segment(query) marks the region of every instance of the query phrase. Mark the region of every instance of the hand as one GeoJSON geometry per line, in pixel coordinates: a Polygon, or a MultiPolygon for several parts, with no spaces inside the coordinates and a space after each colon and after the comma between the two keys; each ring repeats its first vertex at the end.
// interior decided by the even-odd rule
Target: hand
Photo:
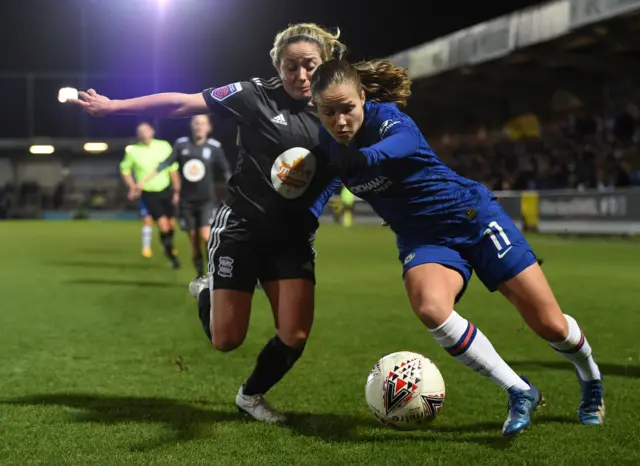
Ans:
{"type": "Polygon", "coordinates": [[[105,96],[98,94],[94,89],[90,89],[86,92],[79,92],[79,99],[69,99],[68,102],[74,105],[81,107],[88,114],[95,117],[101,117],[112,113],[113,108],[111,100],[105,96]]]}
{"type": "Polygon", "coordinates": [[[145,183],[142,181],[135,186],[135,190],[139,193],[142,193],[145,183]]]}
{"type": "Polygon", "coordinates": [[[128,195],[128,199],[132,201],[137,199],[140,197],[141,193],[142,192],[138,190],[137,187],[133,187],[129,189],[128,195]]]}
{"type": "Polygon", "coordinates": [[[175,205],[173,206],[178,205],[180,197],[179,193],[178,192],[174,192],[172,199],[172,204],[175,205]]]}

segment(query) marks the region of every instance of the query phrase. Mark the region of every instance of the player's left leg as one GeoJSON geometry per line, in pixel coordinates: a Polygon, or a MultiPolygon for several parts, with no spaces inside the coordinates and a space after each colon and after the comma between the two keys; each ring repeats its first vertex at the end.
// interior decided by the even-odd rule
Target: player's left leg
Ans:
{"type": "Polygon", "coordinates": [[[195,229],[187,232],[189,240],[193,264],[196,271],[196,277],[204,275],[204,268],[202,250],[202,246],[200,237],[200,233],[199,229],[195,229]]]}
{"type": "Polygon", "coordinates": [[[315,281],[313,252],[310,245],[301,244],[300,247],[270,249],[263,261],[264,266],[260,274],[262,285],[271,305],[277,334],[267,342],[257,359],[255,368],[241,389],[245,402],[254,397],[259,400],[290,371],[303,352],[313,324],[315,281]]]}
{"type": "Polygon", "coordinates": [[[170,220],[174,215],[175,208],[172,203],[171,191],[167,189],[161,192],[143,192],[142,197],[156,223],[160,234],[160,238],[166,255],[169,259],[173,268],[176,269],[180,266],[179,262],[173,250],[173,237],[170,220]]]}
{"type": "Polygon", "coordinates": [[[170,229],[169,222],[169,218],[164,215],[157,219],[156,223],[160,232],[160,238],[164,248],[165,254],[170,261],[173,268],[177,270],[180,266],[179,262],[177,258],[174,254],[173,240],[173,236],[170,229]]]}
{"type": "Polygon", "coordinates": [[[171,205],[170,207],[167,207],[167,213],[169,228],[169,234],[171,239],[172,245],[172,253],[174,256],[178,256],[178,251],[176,247],[175,248],[175,243],[174,239],[176,226],[176,206],[171,205]]]}
{"type": "Polygon", "coordinates": [[[186,221],[189,227],[189,235],[193,262],[197,272],[201,275],[204,268],[204,261],[202,252],[203,244],[206,249],[209,241],[211,227],[217,210],[212,202],[206,202],[196,206],[192,205],[187,216],[182,218],[181,222],[186,221]]]}
{"type": "Polygon", "coordinates": [[[584,334],[575,319],[569,315],[563,313],[538,263],[533,263],[512,278],[499,285],[498,289],[518,310],[528,326],[549,343],[556,352],[574,364],[581,388],[581,402],[577,412],[580,421],[586,425],[598,425],[604,423],[605,411],[602,377],[599,368],[592,355],[592,350],[584,334]]]}
{"type": "Polygon", "coordinates": [[[483,218],[484,239],[474,247],[469,259],[481,281],[492,291],[499,290],[518,310],[528,326],[549,344],[559,354],[570,360],[575,365],[582,391],[582,400],[577,413],[582,424],[602,424],[604,419],[604,408],[602,379],[599,369],[592,356],[591,348],[574,318],[563,313],[547,281],[529,244],[508,215],[498,206],[492,206],[483,218]]]}
{"type": "Polygon", "coordinates": [[[192,250],[192,255],[194,266],[197,272],[204,269],[204,258],[202,253],[203,245],[206,250],[207,243],[208,245],[210,228],[208,227],[200,227],[190,233],[190,237],[192,250]]]}
{"type": "MultiPolygon", "coordinates": [[[[181,200],[178,211],[180,228],[188,235],[189,242],[193,264],[196,271],[196,277],[204,276],[204,268],[201,239],[200,235],[202,230],[200,216],[197,205],[191,202],[181,200]]],[[[211,215],[207,216],[208,226],[213,220],[211,215]]],[[[205,227],[209,231],[210,226],[205,227]]],[[[209,235],[207,232],[207,239],[209,235]]]]}

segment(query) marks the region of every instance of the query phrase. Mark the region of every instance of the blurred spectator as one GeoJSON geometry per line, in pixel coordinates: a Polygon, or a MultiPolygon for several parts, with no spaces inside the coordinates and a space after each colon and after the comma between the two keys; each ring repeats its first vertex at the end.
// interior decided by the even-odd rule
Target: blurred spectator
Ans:
{"type": "Polygon", "coordinates": [[[640,109],[634,104],[625,105],[619,114],[612,113],[602,116],[589,112],[583,103],[568,93],[559,92],[554,97],[555,117],[545,124],[540,123],[535,115],[526,114],[510,119],[501,131],[492,131],[481,125],[475,133],[465,137],[446,134],[433,140],[434,148],[443,161],[464,176],[477,180],[493,190],[597,189],[603,191],[640,184],[640,109]]]}

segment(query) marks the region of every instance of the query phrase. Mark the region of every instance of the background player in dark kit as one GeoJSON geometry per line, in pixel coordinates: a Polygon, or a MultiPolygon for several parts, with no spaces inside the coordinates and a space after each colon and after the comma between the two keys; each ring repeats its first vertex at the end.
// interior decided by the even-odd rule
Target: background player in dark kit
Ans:
{"type": "Polygon", "coordinates": [[[176,162],[181,179],[180,201],[178,213],[180,226],[189,236],[194,266],[199,277],[204,274],[203,265],[202,245],[208,243],[210,234],[210,227],[219,204],[217,193],[225,191],[224,187],[231,176],[231,171],[223,149],[219,141],[208,137],[213,129],[208,115],[197,115],[191,118],[192,136],[180,138],[174,143],[172,155],[163,162],[137,186],[141,190],[146,182],[176,162]]]}
{"type": "Polygon", "coordinates": [[[338,40],[339,33],[334,34],[314,24],[291,25],[276,35],[270,55],[279,76],[270,80],[252,79],[195,94],[166,93],[124,100],[110,100],[91,89],[70,102],[81,107],[91,115],[128,114],[176,117],[212,113],[218,117],[232,117],[238,121],[239,156],[235,172],[229,181],[229,195],[213,221],[209,246],[209,279],[194,280],[189,287],[192,294],[198,297],[199,316],[213,346],[220,351],[232,351],[244,341],[248,327],[253,293],[257,280],[261,282],[271,304],[277,332],[259,354],[253,373],[240,388],[236,398],[238,408],[259,420],[270,422],[284,421],[285,417],[265,403],[264,394],[287,373],[302,354],[313,323],[315,282],[313,240],[322,208],[326,202],[326,187],[333,179],[326,157],[318,148],[319,120],[310,103],[310,79],[317,66],[328,59],[341,56],[345,48],[338,40]]]}

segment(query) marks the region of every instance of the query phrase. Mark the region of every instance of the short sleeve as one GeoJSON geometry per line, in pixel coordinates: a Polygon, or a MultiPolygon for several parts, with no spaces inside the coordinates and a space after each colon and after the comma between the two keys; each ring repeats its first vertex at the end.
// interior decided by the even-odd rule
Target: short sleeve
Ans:
{"type": "Polygon", "coordinates": [[[260,98],[260,94],[255,84],[249,81],[242,81],[215,88],[210,88],[203,91],[203,96],[210,110],[214,116],[221,117],[232,117],[244,123],[250,123],[255,116],[258,106],[258,102],[260,98]]]}
{"type": "Polygon", "coordinates": [[[131,174],[133,165],[133,156],[132,156],[130,151],[129,150],[125,150],[125,154],[120,164],[120,173],[123,175],[127,175],[131,174]]]}

